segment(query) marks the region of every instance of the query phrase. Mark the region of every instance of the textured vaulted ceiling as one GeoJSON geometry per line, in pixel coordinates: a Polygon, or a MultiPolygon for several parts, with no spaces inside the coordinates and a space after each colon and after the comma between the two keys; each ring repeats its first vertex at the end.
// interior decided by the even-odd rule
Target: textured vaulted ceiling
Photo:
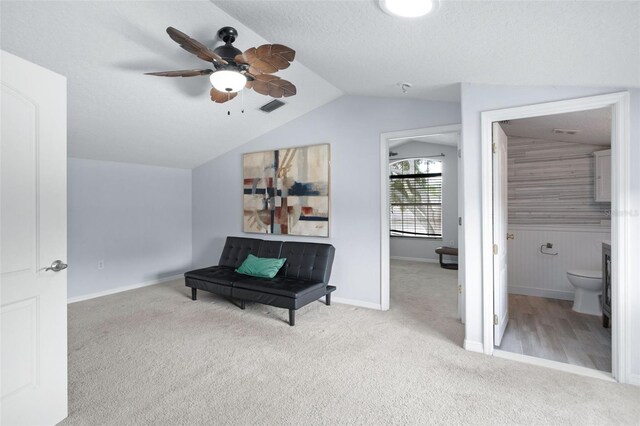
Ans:
{"type": "Polygon", "coordinates": [[[640,1],[575,1],[514,0],[502,1],[480,0],[472,1],[440,0],[440,8],[435,14],[417,19],[396,19],[381,11],[376,0],[326,1],[214,1],[216,4],[266,38],[297,44],[300,60],[330,82],[347,93],[380,96],[403,96],[397,82],[405,81],[414,84],[406,96],[455,101],[459,100],[459,82],[512,85],[624,86],[640,86],[640,1]]]}
{"type": "Polygon", "coordinates": [[[217,1],[51,1],[0,1],[0,44],[1,48],[68,77],[69,151],[70,156],[191,168],[246,142],[344,94],[459,101],[459,82],[524,85],[640,86],[640,1],[468,1],[442,0],[437,14],[414,20],[393,18],[380,11],[377,0],[217,1]],[[142,72],[207,67],[207,63],[180,49],[164,32],[171,25],[212,46],[216,41],[216,30],[225,25],[235,26],[241,34],[235,44],[242,49],[268,42],[284,43],[298,50],[295,63],[279,74],[298,85],[299,95],[286,99],[288,105],[268,115],[255,109],[270,99],[251,92],[244,93],[245,114],[241,114],[241,97],[223,106],[209,101],[207,77],[176,79],[144,76],[142,72]],[[414,84],[405,96],[395,84],[403,80],[414,84]]]}
{"type": "Polygon", "coordinates": [[[241,96],[223,105],[211,103],[208,93],[211,86],[207,77],[175,78],[144,76],[143,72],[198,68],[211,68],[209,64],[181,49],[165,32],[166,27],[173,26],[212,47],[217,41],[216,34],[219,28],[229,25],[237,28],[239,36],[235,44],[242,49],[268,42],[208,1],[115,1],[15,2],[1,1],[1,21],[0,46],[5,50],[66,76],[68,87],[68,155],[75,157],[191,168],[246,142],[340,96],[341,92],[298,61],[277,74],[297,84],[299,95],[285,99],[287,105],[268,115],[256,109],[271,99],[251,91],[244,94],[245,114],[241,113],[241,96]]]}

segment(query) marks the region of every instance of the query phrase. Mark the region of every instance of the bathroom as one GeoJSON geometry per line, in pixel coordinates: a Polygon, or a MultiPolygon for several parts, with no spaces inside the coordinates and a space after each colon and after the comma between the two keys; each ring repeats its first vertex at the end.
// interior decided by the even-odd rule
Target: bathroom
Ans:
{"type": "Polygon", "coordinates": [[[610,256],[611,224],[611,109],[602,109],[515,120],[500,123],[508,138],[507,148],[508,168],[508,264],[509,322],[500,346],[502,350],[607,372],[611,372],[610,296],[603,315],[602,304],[604,255],[610,256]]]}

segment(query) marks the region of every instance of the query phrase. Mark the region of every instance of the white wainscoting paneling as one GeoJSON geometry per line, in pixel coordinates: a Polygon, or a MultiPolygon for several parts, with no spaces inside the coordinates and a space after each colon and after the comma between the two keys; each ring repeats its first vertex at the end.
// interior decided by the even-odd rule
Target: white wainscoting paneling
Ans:
{"type": "Polygon", "coordinates": [[[514,234],[514,239],[508,241],[508,269],[509,293],[569,300],[573,300],[574,289],[567,279],[566,272],[572,269],[601,269],[602,240],[610,240],[611,235],[609,227],[530,226],[520,225],[511,225],[508,232],[514,234]],[[553,248],[544,250],[559,254],[555,256],[540,254],[540,246],[548,242],[553,243],[553,248]]]}

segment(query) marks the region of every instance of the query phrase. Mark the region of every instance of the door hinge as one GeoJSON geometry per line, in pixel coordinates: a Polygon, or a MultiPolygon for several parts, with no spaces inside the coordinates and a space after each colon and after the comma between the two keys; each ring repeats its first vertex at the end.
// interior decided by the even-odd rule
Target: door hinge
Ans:
{"type": "Polygon", "coordinates": [[[497,314],[494,314],[493,321],[494,325],[498,325],[499,323],[499,318],[497,314]]]}
{"type": "Polygon", "coordinates": [[[458,285],[458,293],[461,294],[462,294],[462,285],[458,285]]]}
{"type": "Polygon", "coordinates": [[[459,149],[457,150],[458,158],[461,158],[461,149],[459,149]]]}
{"type": "Polygon", "coordinates": [[[498,246],[499,245],[495,244],[493,246],[493,254],[496,255],[498,254],[498,246]]]}
{"type": "Polygon", "coordinates": [[[458,217],[458,222],[459,226],[462,226],[462,217],[458,217]]]}
{"type": "Polygon", "coordinates": [[[492,143],[492,151],[495,155],[497,149],[496,148],[496,144],[494,143],[492,143]]]}

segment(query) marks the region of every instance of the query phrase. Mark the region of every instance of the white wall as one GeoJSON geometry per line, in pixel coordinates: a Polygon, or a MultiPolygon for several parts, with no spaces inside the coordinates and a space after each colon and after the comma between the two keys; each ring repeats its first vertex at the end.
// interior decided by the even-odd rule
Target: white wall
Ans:
{"type": "MultiPolygon", "coordinates": [[[[566,87],[524,87],[484,85],[466,83],[461,85],[462,137],[462,162],[464,169],[464,182],[465,202],[463,208],[463,220],[465,232],[465,239],[464,243],[466,252],[464,266],[466,301],[465,347],[481,349],[483,340],[482,319],[482,293],[481,188],[480,112],[484,111],[595,95],[620,91],[615,89],[566,87]]],[[[631,166],[631,194],[633,194],[629,211],[616,213],[630,216],[631,222],[629,231],[632,235],[628,253],[640,253],[640,168],[631,166]]],[[[631,89],[631,156],[630,161],[632,165],[640,163],[640,90],[631,89]]],[[[632,380],[640,385],[640,333],[632,332],[631,365],[632,380]]],[[[630,289],[632,324],[640,323],[640,286],[632,285],[630,289]]],[[[640,262],[629,264],[631,276],[640,276],[640,262]]]]}
{"type": "Polygon", "coordinates": [[[189,269],[191,265],[192,236],[191,217],[191,170],[69,158],[68,166],[68,296],[71,299],[177,275],[189,269]],[[99,260],[104,261],[104,269],[98,269],[99,260]]]}
{"type": "Polygon", "coordinates": [[[568,270],[602,270],[602,241],[611,239],[610,227],[593,226],[575,227],[577,226],[514,225],[509,227],[509,233],[514,234],[514,239],[508,242],[508,284],[510,293],[569,300],[573,300],[575,289],[569,282],[566,274],[568,270]],[[539,247],[548,242],[554,244],[552,249],[543,248],[546,253],[559,253],[555,256],[542,254],[539,247]]]}
{"type": "Polygon", "coordinates": [[[380,306],[380,173],[380,133],[394,131],[460,123],[459,104],[455,103],[351,96],[345,96],[258,138],[193,170],[193,254],[194,266],[199,267],[217,264],[227,235],[331,243],[337,248],[331,280],[337,287],[336,297],[373,307],[380,306]],[[242,153],[318,143],[331,143],[330,238],[309,238],[242,233],[242,153]]]}
{"type": "MultiPolygon", "coordinates": [[[[457,223],[458,211],[458,184],[457,147],[413,141],[394,147],[390,150],[399,154],[394,157],[390,157],[390,162],[399,159],[438,155],[443,152],[446,156],[433,159],[443,161],[443,174],[442,178],[443,184],[443,234],[442,238],[436,239],[390,236],[390,254],[392,258],[405,258],[438,261],[438,256],[434,250],[441,245],[457,247],[458,235],[457,223]]],[[[445,256],[445,261],[456,261],[445,256]]]]}

